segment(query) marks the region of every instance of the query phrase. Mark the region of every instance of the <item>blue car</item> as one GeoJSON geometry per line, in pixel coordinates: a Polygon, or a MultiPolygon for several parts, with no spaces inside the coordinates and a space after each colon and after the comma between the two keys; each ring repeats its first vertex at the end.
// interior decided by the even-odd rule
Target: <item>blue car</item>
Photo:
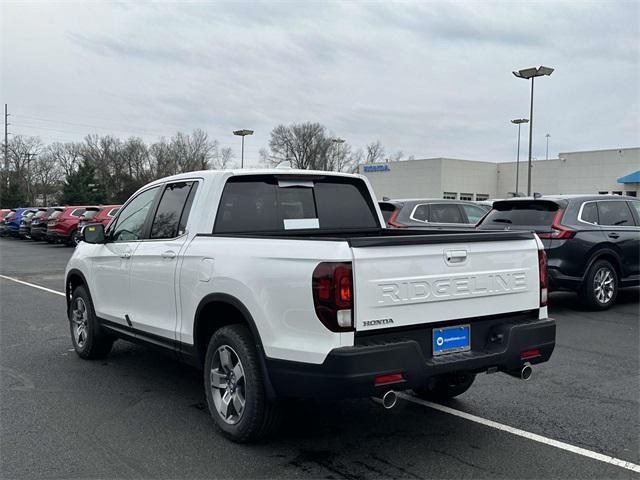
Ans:
{"type": "Polygon", "coordinates": [[[18,236],[19,232],[20,222],[24,214],[33,209],[30,208],[17,208],[13,215],[11,211],[5,218],[4,223],[0,232],[4,236],[18,236]]]}

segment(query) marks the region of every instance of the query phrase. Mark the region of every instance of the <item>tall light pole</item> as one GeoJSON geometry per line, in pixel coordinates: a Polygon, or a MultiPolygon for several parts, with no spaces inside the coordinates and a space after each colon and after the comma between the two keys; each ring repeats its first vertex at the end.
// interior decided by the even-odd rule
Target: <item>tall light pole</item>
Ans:
{"type": "Polygon", "coordinates": [[[521,136],[520,132],[521,128],[521,124],[525,123],[529,123],[529,119],[515,119],[510,122],[518,125],[517,149],[516,177],[515,182],[515,191],[514,189],[515,196],[518,196],[519,188],[519,168],[520,146],[520,142],[521,136]]]}
{"type": "Polygon", "coordinates": [[[544,76],[550,76],[554,70],[553,68],[543,66],[537,67],[539,68],[534,67],[512,72],[516,77],[531,81],[531,85],[529,127],[529,141],[528,164],[527,196],[531,196],[531,179],[532,157],[532,146],[533,124],[533,106],[534,84],[535,77],[544,76]]]}
{"type": "Polygon", "coordinates": [[[549,142],[550,134],[548,133],[545,135],[546,139],[546,159],[547,161],[549,157],[548,152],[549,154],[549,142]]]}
{"type": "Polygon", "coordinates": [[[239,130],[233,131],[233,134],[237,136],[241,136],[242,138],[241,162],[241,168],[243,168],[244,156],[244,137],[248,135],[252,135],[254,132],[253,130],[243,129],[239,130]]]}

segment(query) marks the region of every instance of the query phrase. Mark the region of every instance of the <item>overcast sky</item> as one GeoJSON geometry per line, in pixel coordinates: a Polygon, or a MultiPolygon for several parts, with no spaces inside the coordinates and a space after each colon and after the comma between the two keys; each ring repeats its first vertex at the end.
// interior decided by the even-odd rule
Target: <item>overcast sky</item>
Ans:
{"type": "MultiPolygon", "coordinates": [[[[256,163],[259,149],[268,145],[270,130],[279,123],[318,121],[357,148],[379,139],[389,154],[398,150],[418,158],[441,156],[470,159],[504,161],[515,159],[517,129],[508,120],[529,115],[529,83],[514,77],[511,70],[540,65],[555,67],[554,75],[536,80],[534,122],[534,157],[545,158],[545,134],[550,133],[550,158],[564,151],[640,146],[640,2],[580,2],[568,2],[327,2],[191,2],[187,3],[99,2],[2,2],[0,7],[2,68],[1,103],[9,103],[12,133],[40,135],[45,142],[81,139],[88,133],[141,136],[147,141],[182,130],[203,129],[224,146],[232,146],[240,159],[239,139],[230,132],[241,127],[256,130],[246,141],[247,162],[256,163]]],[[[523,130],[523,155],[527,147],[523,130]]]]}

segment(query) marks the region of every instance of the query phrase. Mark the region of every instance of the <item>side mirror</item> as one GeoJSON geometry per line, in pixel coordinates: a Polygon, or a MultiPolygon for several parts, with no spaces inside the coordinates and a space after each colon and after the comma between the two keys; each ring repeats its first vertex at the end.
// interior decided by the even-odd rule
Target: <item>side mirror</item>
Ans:
{"type": "Polygon", "coordinates": [[[105,243],[106,236],[105,238],[104,226],[101,224],[91,224],[84,227],[82,231],[81,237],[82,241],[92,244],[101,244],[105,243]]]}

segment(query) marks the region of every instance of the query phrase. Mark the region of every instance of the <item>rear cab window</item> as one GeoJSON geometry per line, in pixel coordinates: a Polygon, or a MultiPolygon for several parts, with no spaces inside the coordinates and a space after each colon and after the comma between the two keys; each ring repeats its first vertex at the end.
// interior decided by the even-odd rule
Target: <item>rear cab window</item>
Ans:
{"type": "Polygon", "coordinates": [[[559,208],[558,204],[552,201],[544,200],[528,200],[526,201],[513,201],[495,202],[492,209],[484,218],[478,226],[485,229],[497,229],[502,230],[508,227],[512,229],[515,227],[535,230],[537,231],[550,229],[552,225],[554,218],[559,208]]]}
{"type": "Polygon", "coordinates": [[[380,227],[374,204],[364,182],[356,178],[332,176],[323,177],[277,176],[266,175],[246,176],[231,177],[225,185],[214,225],[214,233],[275,233],[293,230],[337,230],[376,229],[380,227]]]}

